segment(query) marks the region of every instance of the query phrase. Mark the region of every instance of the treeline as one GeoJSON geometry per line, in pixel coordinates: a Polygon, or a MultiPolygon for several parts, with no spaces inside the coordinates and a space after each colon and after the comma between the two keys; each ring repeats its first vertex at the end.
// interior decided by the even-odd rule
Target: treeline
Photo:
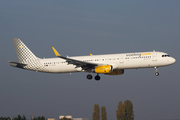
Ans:
{"type": "MultiPolygon", "coordinates": [[[[118,110],[116,110],[116,114],[117,120],[134,120],[134,116],[133,105],[131,101],[130,100],[126,100],[126,102],[125,100],[123,105],[122,101],[120,101],[117,107],[118,107],[118,110]]],[[[101,107],[101,111],[100,113],[100,108],[99,104],[95,104],[94,107],[93,117],[92,115],[93,120],[107,120],[107,116],[106,107],[104,106],[101,107]]]]}
{"type": "MultiPolygon", "coordinates": [[[[126,100],[126,102],[125,100],[123,104],[122,101],[119,102],[117,107],[118,109],[117,111],[116,109],[116,114],[117,120],[134,120],[134,116],[133,105],[131,101],[130,100],[126,100]]],[[[105,106],[101,106],[101,110],[99,104],[95,104],[94,106],[94,110],[92,118],[94,119],[92,120],[107,120],[107,115],[106,108],[105,106]]],[[[0,120],[26,120],[26,119],[25,115],[21,116],[20,113],[18,116],[11,119],[10,117],[0,117],[0,120]]],[[[37,117],[31,118],[31,120],[45,120],[47,119],[43,116],[41,116],[37,117]]],[[[65,117],[63,118],[59,120],[73,120],[65,117]]]]}
{"type": "MultiPolygon", "coordinates": [[[[0,117],[0,120],[26,120],[26,119],[25,115],[21,116],[21,115],[16,116],[18,117],[13,117],[12,119],[9,117],[0,117]]],[[[45,120],[47,119],[43,116],[41,116],[37,117],[31,118],[31,120],[45,120]]]]}

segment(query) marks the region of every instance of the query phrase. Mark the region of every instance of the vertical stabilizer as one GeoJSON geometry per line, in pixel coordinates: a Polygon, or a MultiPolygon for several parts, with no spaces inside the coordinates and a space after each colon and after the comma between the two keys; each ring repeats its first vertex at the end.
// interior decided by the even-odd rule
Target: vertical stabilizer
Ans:
{"type": "Polygon", "coordinates": [[[15,62],[9,62],[13,64],[11,65],[17,67],[19,66],[19,68],[22,68],[35,71],[47,72],[43,65],[40,61],[41,59],[35,56],[27,46],[18,38],[13,38],[13,41],[15,48],[19,63],[15,62]]]}
{"type": "Polygon", "coordinates": [[[32,62],[37,60],[37,58],[30,50],[19,38],[13,38],[13,41],[16,52],[18,59],[19,63],[32,63],[32,62]]]}

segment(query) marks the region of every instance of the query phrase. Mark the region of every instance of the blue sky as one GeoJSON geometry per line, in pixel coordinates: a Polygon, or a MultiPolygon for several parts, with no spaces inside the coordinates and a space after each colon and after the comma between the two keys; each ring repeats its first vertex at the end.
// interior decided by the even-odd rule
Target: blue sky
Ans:
{"type": "Polygon", "coordinates": [[[85,1],[81,0],[75,1],[57,1],[59,0],[49,1],[46,0],[42,1],[25,1],[21,0],[15,1],[1,1],[0,8],[0,50],[1,56],[0,93],[1,97],[0,104],[0,116],[6,116],[15,117],[19,113],[24,114],[29,118],[33,112],[35,116],[55,117],[56,119],[60,115],[71,115],[74,117],[82,117],[92,119],[92,116],[94,104],[98,104],[101,106],[106,106],[108,116],[108,120],[112,120],[116,119],[116,114],[117,106],[119,101],[131,100],[134,106],[135,120],[169,119],[180,118],[179,111],[180,111],[179,80],[179,70],[180,32],[180,6],[179,8],[180,1],[176,0],[172,1],[164,0],[141,1],[143,0],[133,1],[85,1]],[[90,81],[86,80],[87,73],[59,74],[48,74],[22,70],[16,68],[10,67],[7,61],[17,61],[16,55],[12,41],[12,38],[20,38],[32,51],[35,55],[41,58],[46,57],[55,57],[51,47],[55,47],[62,55],[74,56],[94,54],[105,54],[116,53],[135,52],[156,50],[168,53],[176,59],[176,63],[170,66],[159,68],[160,76],[156,77],[154,69],[125,70],[125,74],[120,76],[111,76],[101,75],[102,79],[98,82],[94,80],[90,81]]]}

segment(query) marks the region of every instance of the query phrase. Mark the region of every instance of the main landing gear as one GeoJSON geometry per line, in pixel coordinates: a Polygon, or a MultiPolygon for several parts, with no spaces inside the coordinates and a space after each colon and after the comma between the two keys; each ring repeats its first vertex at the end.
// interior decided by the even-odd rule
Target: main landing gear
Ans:
{"type": "Polygon", "coordinates": [[[92,79],[92,75],[90,74],[88,74],[87,77],[88,80],[91,80],[92,79]]]}
{"type": "Polygon", "coordinates": [[[159,73],[157,67],[154,67],[155,71],[155,75],[158,76],[159,76],[159,73]]]}
{"type": "MultiPolygon", "coordinates": [[[[100,77],[98,73],[95,77],[95,80],[98,81],[100,80],[100,77]]],[[[90,74],[88,74],[87,77],[88,80],[91,80],[92,79],[92,75],[90,74]]]]}

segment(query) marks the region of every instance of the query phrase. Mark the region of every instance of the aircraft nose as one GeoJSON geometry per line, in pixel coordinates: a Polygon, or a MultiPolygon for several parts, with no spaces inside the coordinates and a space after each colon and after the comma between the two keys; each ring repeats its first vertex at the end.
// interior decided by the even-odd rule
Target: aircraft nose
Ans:
{"type": "Polygon", "coordinates": [[[175,57],[174,59],[173,57],[173,63],[177,62],[176,61],[175,57]]]}
{"type": "Polygon", "coordinates": [[[172,58],[171,62],[173,65],[176,61],[176,59],[174,58],[172,58]]]}

